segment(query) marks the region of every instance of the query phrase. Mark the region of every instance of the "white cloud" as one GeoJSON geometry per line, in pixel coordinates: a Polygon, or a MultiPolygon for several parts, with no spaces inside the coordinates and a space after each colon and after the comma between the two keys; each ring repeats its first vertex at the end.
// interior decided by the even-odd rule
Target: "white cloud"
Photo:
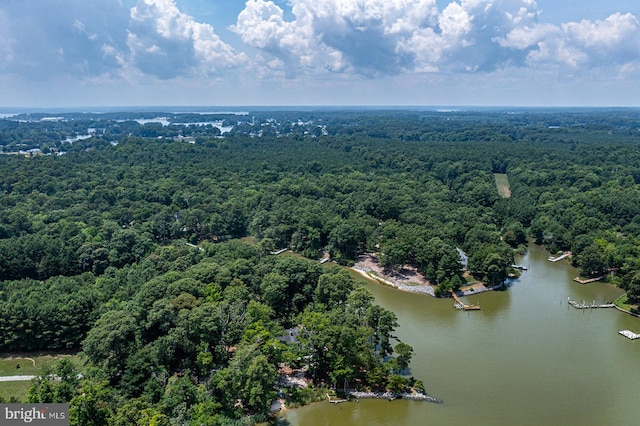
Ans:
{"type": "Polygon", "coordinates": [[[455,2],[452,2],[444,9],[438,20],[439,25],[443,39],[455,40],[460,39],[469,33],[472,29],[471,18],[468,11],[459,4],[455,2]]]}
{"type": "Polygon", "coordinates": [[[579,23],[574,22],[563,24],[562,27],[570,43],[585,53],[593,63],[603,61],[621,63],[640,59],[640,26],[637,18],[629,13],[624,15],[616,13],[601,21],[592,22],[583,20],[579,23]]]}
{"type": "Polygon", "coordinates": [[[610,16],[603,21],[599,21],[593,22],[584,20],[579,23],[573,22],[563,24],[562,27],[566,34],[572,39],[588,48],[608,49],[630,40],[637,39],[638,27],[638,19],[629,13],[624,15],[617,13],[610,16]]]}
{"type": "Polygon", "coordinates": [[[131,59],[137,68],[144,72],[164,79],[184,75],[203,75],[214,74],[224,69],[237,66],[245,60],[244,55],[236,53],[232,47],[222,41],[211,25],[197,22],[190,16],[180,11],[174,0],[141,0],[130,11],[131,20],[129,29],[127,43],[130,50],[131,59]]]}
{"type": "Polygon", "coordinates": [[[266,59],[279,58],[293,70],[303,71],[303,64],[316,67],[316,71],[327,70],[342,72],[354,72],[370,76],[442,69],[467,70],[492,70],[511,59],[504,57],[505,50],[495,39],[505,36],[516,27],[534,23],[538,14],[535,0],[464,0],[450,3],[442,12],[437,11],[436,0],[291,0],[291,7],[295,19],[285,22],[282,9],[269,0],[249,0],[232,29],[250,46],[260,49],[266,59]]]}
{"type": "Polygon", "coordinates": [[[603,20],[593,21],[570,22],[557,26],[548,24],[517,28],[498,41],[502,46],[527,52],[527,62],[529,66],[544,64],[566,65],[575,70],[597,68],[620,67],[620,71],[634,69],[633,63],[640,61],[640,25],[637,18],[631,14],[624,15],[616,13],[603,20]]]}
{"type": "Polygon", "coordinates": [[[211,76],[231,67],[241,65],[247,57],[242,53],[236,53],[232,47],[221,40],[211,25],[197,22],[190,16],[181,12],[174,0],[140,0],[131,8],[116,0],[61,0],[54,2],[35,0],[0,3],[0,37],[3,41],[0,47],[0,71],[39,80],[59,76],[72,76],[83,79],[130,77],[143,74],[165,79],[181,76],[211,76]]]}
{"type": "Polygon", "coordinates": [[[79,0],[62,0],[55,2],[44,2],[32,0],[17,2],[5,2],[0,5],[0,15],[6,17],[0,26],[0,32],[5,43],[9,41],[9,55],[5,55],[6,60],[0,63],[0,70],[6,73],[39,80],[52,78],[59,74],[84,75],[95,75],[112,72],[118,67],[117,63],[103,60],[103,45],[122,47],[124,40],[124,29],[128,20],[127,11],[119,7],[114,7],[114,2],[109,0],[97,0],[90,3],[79,0]]]}
{"type": "Polygon", "coordinates": [[[278,57],[286,67],[288,76],[297,72],[310,71],[356,72],[372,75],[396,73],[410,67],[413,58],[402,50],[402,45],[417,27],[434,24],[436,15],[435,0],[370,0],[366,2],[358,0],[326,0],[322,1],[302,0],[291,0],[291,10],[296,19],[285,22],[282,9],[270,0],[249,0],[232,29],[241,36],[243,42],[262,51],[265,60],[270,61],[278,57]]]}
{"type": "MultiPolygon", "coordinates": [[[[311,87],[356,87],[355,82],[387,84],[391,78],[426,86],[435,86],[442,80],[459,82],[477,75],[476,81],[483,82],[493,78],[500,84],[505,74],[526,75],[525,82],[538,75],[557,79],[569,75],[597,79],[605,76],[622,79],[640,75],[640,22],[632,13],[616,13],[598,20],[578,20],[555,25],[543,22],[536,0],[450,0],[446,3],[434,0],[248,0],[232,25],[219,34],[213,26],[185,13],[181,7],[184,0],[36,0],[0,1],[0,78],[4,82],[19,79],[28,83],[50,79],[41,87],[54,86],[53,81],[117,87],[118,82],[134,87],[157,84],[167,90],[172,83],[192,87],[212,87],[220,79],[268,91],[275,87],[295,91],[297,85],[307,84],[311,87]]],[[[216,0],[219,8],[224,0],[216,0]]]]}
{"type": "Polygon", "coordinates": [[[466,0],[452,1],[440,12],[434,0],[290,0],[293,19],[285,20],[283,10],[270,0],[249,0],[231,29],[240,35],[244,43],[259,50],[254,60],[267,69],[280,66],[290,76],[312,72],[356,73],[371,77],[417,72],[491,72],[506,67],[530,67],[541,66],[598,67],[638,60],[640,31],[637,18],[630,14],[614,14],[602,21],[569,22],[560,26],[538,23],[540,11],[535,0],[466,0]]]}
{"type": "Polygon", "coordinates": [[[231,28],[242,36],[242,40],[247,44],[262,49],[277,49],[280,41],[295,30],[293,24],[284,21],[283,16],[284,12],[281,8],[270,1],[258,0],[247,2],[246,7],[239,15],[237,24],[231,28]]]}
{"type": "Polygon", "coordinates": [[[245,9],[239,14],[236,24],[229,28],[240,35],[243,42],[249,46],[259,49],[260,53],[257,57],[257,64],[260,73],[278,72],[290,77],[300,72],[311,71],[317,69],[344,70],[344,65],[341,53],[323,44],[319,41],[320,36],[315,33],[306,5],[294,3],[292,7],[293,12],[297,17],[296,21],[289,22],[284,19],[284,11],[272,1],[258,0],[248,0],[245,9]]]}

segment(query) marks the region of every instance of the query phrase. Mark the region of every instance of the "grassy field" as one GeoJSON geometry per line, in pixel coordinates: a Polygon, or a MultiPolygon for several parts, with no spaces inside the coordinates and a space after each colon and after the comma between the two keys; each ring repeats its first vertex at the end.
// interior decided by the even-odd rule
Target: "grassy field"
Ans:
{"type": "Polygon", "coordinates": [[[508,176],[507,174],[494,173],[495,180],[497,189],[499,194],[503,198],[511,198],[511,193],[510,186],[508,176]]]}
{"type": "Polygon", "coordinates": [[[624,294],[615,301],[614,302],[615,305],[624,310],[627,311],[631,312],[636,306],[637,305],[632,305],[628,303],[627,295],[625,294],[624,294]]]}
{"type": "MultiPolygon", "coordinates": [[[[0,354],[0,376],[33,375],[39,375],[47,368],[54,368],[58,361],[62,359],[68,359],[73,362],[79,372],[83,372],[83,363],[79,355],[75,354],[54,354],[32,353],[30,354],[0,354]]],[[[27,396],[28,390],[31,385],[31,381],[12,381],[10,382],[0,382],[0,398],[8,401],[13,397],[20,401],[24,401],[27,396]]]]}
{"type": "Polygon", "coordinates": [[[31,381],[16,381],[14,382],[0,382],[0,396],[1,400],[8,402],[12,401],[21,402],[26,402],[28,391],[31,385],[31,381]]]}
{"type": "Polygon", "coordinates": [[[68,359],[73,362],[80,371],[82,366],[82,361],[79,355],[75,354],[53,354],[33,353],[31,354],[21,354],[17,355],[11,354],[0,354],[0,376],[27,375],[36,375],[41,373],[45,367],[53,368],[60,359],[68,359]],[[20,368],[16,368],[19,364],[20,368]]]}

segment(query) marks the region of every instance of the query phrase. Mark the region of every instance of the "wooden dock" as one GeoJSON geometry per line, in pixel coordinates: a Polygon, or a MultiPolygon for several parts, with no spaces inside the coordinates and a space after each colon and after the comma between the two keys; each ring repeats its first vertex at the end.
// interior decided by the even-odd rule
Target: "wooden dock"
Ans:
{"type": "Polygon", "coordinates": [[[285,248],[281,249],[277,251],[273,251],[269,254],[274,255],[278,255],[283,253],[287,251],[288,250],[289,250],[288,248],[285,248]]]}
{"type": "Polygon", "coordinates": [[[589,304],[584,301],[581,303],[574,301],[569,298],[568,299],[568,304],[572,306],[577,309],[584,309],[605,308],[613,308],[616,306],[612,303],[608,304],[598,304],[594,301],[590,304],[589,304]]]}
{"type": "Polygon", "coordinates": [[[569,250],[561,255],[556,257],[550,256],[548,257],[548,261],[553,262],[557,262],[567,257],[571,256],[571,252],[569,250]]]}
{"type": "Polygon", "coordinates": [[[588,279],[581,279],[580,277],[576,277],[572,280],[581,284],[586,284],[602,280],[604,277],[605,276],[601,276],[597,277],[588,279]]]}
{"type": "Polygon", "coordinates": [[[453,305],[457,307],[456,308],[464,310],[480,310],[480,307],[477,305],[471,304],[473,305],[467,305],[462,302],[454,291],[452,289],[451,293],[456,303],[453,305]]]}
{"type": "Polygon", "coordinates": [[[327,393],[326,395],[328,399],[328,402],[330,403],[339,404],[337,403],[347,402],[350,400],[346,399],[338,399],[332,400],[329,394],[327,393]]]}
{"type": "Polygon", "coordinates": [[[640,334],[635,333],[630,331],[631,330],[620,330],[619,333],[620,334],[624,336],[631,340],[635,340],[640,338],[640,334]]]}

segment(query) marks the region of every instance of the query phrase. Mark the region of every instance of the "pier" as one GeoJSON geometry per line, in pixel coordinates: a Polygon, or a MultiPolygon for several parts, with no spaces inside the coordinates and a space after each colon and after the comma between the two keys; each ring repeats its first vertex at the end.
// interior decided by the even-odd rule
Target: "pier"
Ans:
{"type": "Polygon", "coordinates": [[[477,305],[471,304],[473,305],[467,305],[462,302],[454,291],[452,289],[451,293],[455,301],[454,305],[457,309],[468,310],[480,310],[480,307],[477,305]]]}
{"type": "Polygon", "coordinates": [[[329,394],[327,393],[326,392],[327,399],[328,397],[328,402],[330,403],[339,404],[337,403],[347,402],[350,400],[346,399],[340,399],[332,400],[329,394]]]}
{"type": "Polygon", "coordinates": [[[396,399],[403,399],[415,401],[421,401],[437,403],[442,403],[443,401],[439,399],[429,395],[422,393],[402,393],[398,394],[390,392],[372,392],[350,391],[348,394],[350,397],[358,399],[385,399],[392,401],[396,399]]]}
{"type": "Polygon", "coordinates": [[[588,279],[581,279],[580,277],[576,277],[572,280],[581,284],[586,284],[602,280],[604,277],[605,276],[601,276],[597,277],[588,279]]]}
{"type": "Polygon", "coordinates": [[[557,262],[567,257],[571,256],[571,252],[570,251],[566,251],[568,252],[565,252],[561,255],[556,257],[550,256],[548,257],[548,261],[553,262],[557,262]]]}
{"type": "Polygon", "coordinates": [[[584,309],[605,308],[613,308],[616,306],[612,303],[606,304],[598,304],[594,301],[590,304],[589,304],[584,301],[580,303],[572,300],[568,297],[568,304],[572,306],[577,309],[584,309]]]}
{"type": "Polygon", "coordinates": [[[635,340],[640,338],[640,334],[635,333],[630,331],[631,330],[620,330],[619,333],[620,334],[624,336],[631,340],[635,340]]]}

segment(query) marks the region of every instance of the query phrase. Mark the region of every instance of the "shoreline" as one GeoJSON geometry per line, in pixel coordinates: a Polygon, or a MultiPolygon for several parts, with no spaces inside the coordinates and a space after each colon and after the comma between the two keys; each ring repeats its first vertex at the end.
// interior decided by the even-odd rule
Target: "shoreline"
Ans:
{"type": "MultiPolygon", "coordinates": [[[[327,398],[326,401],[332,404],[337,404],[347,402],[357,402],[361,399],[385,399],[389,401],[400,399],[411,401],[436,403],[441,404],[445,402],[438,398],[420,392],[414,393],[402,392],[404,393],[380,392],[373,392],[355,391],[353,390],[346,393],[346,399],[332,399],[328,393],[325,394],[327,398]]],[[[285,398],[278,398],[271,403],[271,414],[278,416],[284,414],[288,411],[303,407],[308,405],[322,403],[324,399],[319,400],[297,407],[291,408],[287,406],[285,398]]]]}
{"type": "Polygon", "coordinates": [[[374,280],[381,284],[406,292],[427,294],[435,298],[435,292],[432,286],[428,284],[412,286],[391,281],[381,277],[372,275],[368,272],[374,271],[370,269],[368,270],[356,266],[350,267],[350,268],[364,277],[369,279],[374,280]]]}
{"type": "Polygon", "coordinates": [[[614,305],[613,308],[614,308],[618,311],[629,315],[638,318],[640,318],[640,314],[637,314],[630,311],[624,309],[616,305],[614,305]]]}
{"type": "MultiPolygon", "coordinates": [[[[419,294],[426,294],[432,297],[437,298],[434,287],[429,284],[408,285],[388,280],[379,276],[370,274],[370,272],[376,272],[372,269],[355,266],[349,268],[364,277],[378,282],[380,284],[402,291],[419,294]]],[[[466,290],[459,290],[458,293],[463,296],[467,296],[492,291],[499,287],[487,287],[480,283],[466,290]]],[[[463,286],[464,288],[469,286],[463,286]]]]}
{"type": "Polygon", "coordinates": [[[351,397],[358,399],[386,399],[390,401],[397,399],[403,399],[407,400],[431,402],[440,404],[444,402],[437,398],[428,395],[423,393],[400,393],[398,394],[390,392],[370,392],[350,391],[346,396],[351,397]]]}

